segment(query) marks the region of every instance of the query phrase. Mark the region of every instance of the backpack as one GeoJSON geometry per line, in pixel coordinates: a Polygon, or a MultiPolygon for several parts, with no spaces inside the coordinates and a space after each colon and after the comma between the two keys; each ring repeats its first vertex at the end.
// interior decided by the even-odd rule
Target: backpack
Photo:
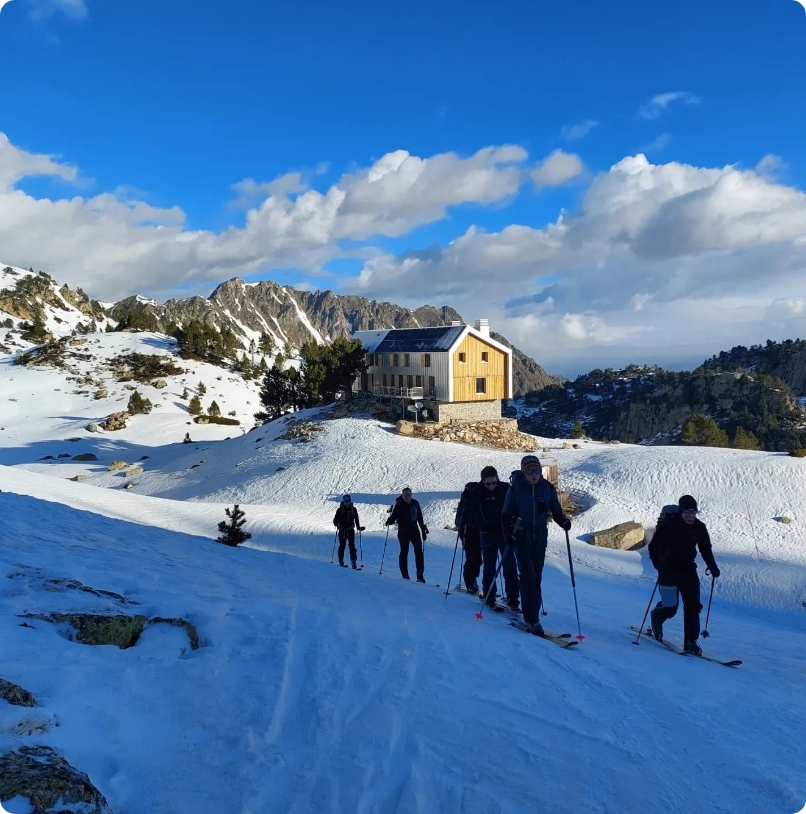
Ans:
{"type": "Polygon", "coordinates": [[[663,561],[666,555],[666,551],[659,551],[656,541],[657,534],[660,529],[668,525],[675,517],[679,516],[679,506],[676,504],[667,504],[662,507],[651,539],[648,546],[648,550],[650,558],[657,567],[657,564],[663,561]]]}

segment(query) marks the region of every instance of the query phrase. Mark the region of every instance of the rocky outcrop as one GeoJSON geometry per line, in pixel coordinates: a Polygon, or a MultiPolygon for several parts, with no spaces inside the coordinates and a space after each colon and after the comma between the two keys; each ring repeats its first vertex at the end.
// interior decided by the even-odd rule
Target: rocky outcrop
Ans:
{"type": "Polygon", "coordinates": [[[80,811],[84,814],[112,814],[106,799],[91,782],[88,775],[74,768],[52,748],[45,746],[23,746],[0,756],[0,799],[7,801],[18,797],[27,798],[35,814],[53,811],[58,803],[60,812],[80,811]]]}
{"type": "Polygon", "coordinates": [[[589,544],[619,550],[630,550],[640,546],[645,540],[645,531],[642,525],[633,521],[628,521],[604,530],[591,533],[588,540],[589,544]]]}
{"type": "Polygon", "coordinates": [[[26,707],[34,707],[37,705],[36,700],[33,694],[21,687],[7,680],[0,678],[0,698],[4,699],[11,705],[26,707]]]}
{"type": "Polygon", "coordinates": [[[324,428],[324,424],[302,420],[290,419],[288,422],[288,428],[282,436],[279,436],[279,440],[295,440],[298,442],[305,443],[313,441],[316,433],[321,432],[324,428]]]}
{"type": "Polygon", "coordinates": [[[188,620],[160,617],[149,618],[144,615],[104,614],[77,613],[67,614],[58,613],[44,614],[29,614],[21,614],[21,618],[36,619],[56,624],[70,626],[74,632],[70,634],[70,639],[86,645],[113,645],[123,649],[131,648],[137,643],[146,625],[162,623],[182,627],[188,632],[192,650],[198,649],[199,645],[198,631],[188,620]]]}
{"type": "Polygon", "coordinates": [[[127,411],[121,411],[110,414],[105,421],[101,423],[100,427],[106,431],[117,431],[126,428],[126,422],[130,417],[130,413],[127,411]]]}
{"type": "Polygon", "coordinates": [[[513,451],[534,451],[539,448],[534,437],[519,432],[517,420],[512,419],[502,419],[490,421],[472,421],[447,424],[416,423],[403,420],[397,422],[397,434],[445,442],[456,442],[513,451]]]}

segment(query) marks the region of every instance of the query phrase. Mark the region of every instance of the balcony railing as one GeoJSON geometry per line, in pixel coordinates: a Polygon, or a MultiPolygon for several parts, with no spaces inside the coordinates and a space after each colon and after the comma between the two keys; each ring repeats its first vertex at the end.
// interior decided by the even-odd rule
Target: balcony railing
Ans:
{"type": "Polygon", "coordinates": [[[386,387],[379,385],[375,385],[372,391],[374,395],[381,396],[416,399],[421,399],[425,397],[432,397],[436,394],[434,388],[414,387],[409,388],[405,387],[386,387]]]}

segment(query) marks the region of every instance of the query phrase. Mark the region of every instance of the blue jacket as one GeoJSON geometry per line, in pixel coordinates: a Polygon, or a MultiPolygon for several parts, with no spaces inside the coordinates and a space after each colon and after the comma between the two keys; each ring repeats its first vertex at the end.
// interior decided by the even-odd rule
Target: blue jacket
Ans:
{"type": "Polygon", "coordinates": [[[567,520],[560,505],[556,488],[542,476],[534,486],[528,482],[520,470],[515,470],[510,477],[511,485],[505,500],[501,516],[504,533],[510,539],[516,519],[520,519],[520,528],[525,531],[529,540],[546,546],[548,539],[548,518],[549,512],[559,526],[567,520]]]}

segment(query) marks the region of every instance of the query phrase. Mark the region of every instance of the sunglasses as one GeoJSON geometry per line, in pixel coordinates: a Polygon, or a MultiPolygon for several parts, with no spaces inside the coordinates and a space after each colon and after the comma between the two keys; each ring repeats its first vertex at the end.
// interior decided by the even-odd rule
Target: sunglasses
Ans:
{"type": "Polygon", "coordinates": [[[536,475],[541,474],[541,468],[531,467],[524,470],[524,474],[528,476],[531,475],[536,475]]]}
{"type": "Polygon", "coordinates": [[[698,514],[698,510],[692,509],[685,509],[687,510],[682,510],[682,514],[689,515],[696,515],[698,514]]]}

